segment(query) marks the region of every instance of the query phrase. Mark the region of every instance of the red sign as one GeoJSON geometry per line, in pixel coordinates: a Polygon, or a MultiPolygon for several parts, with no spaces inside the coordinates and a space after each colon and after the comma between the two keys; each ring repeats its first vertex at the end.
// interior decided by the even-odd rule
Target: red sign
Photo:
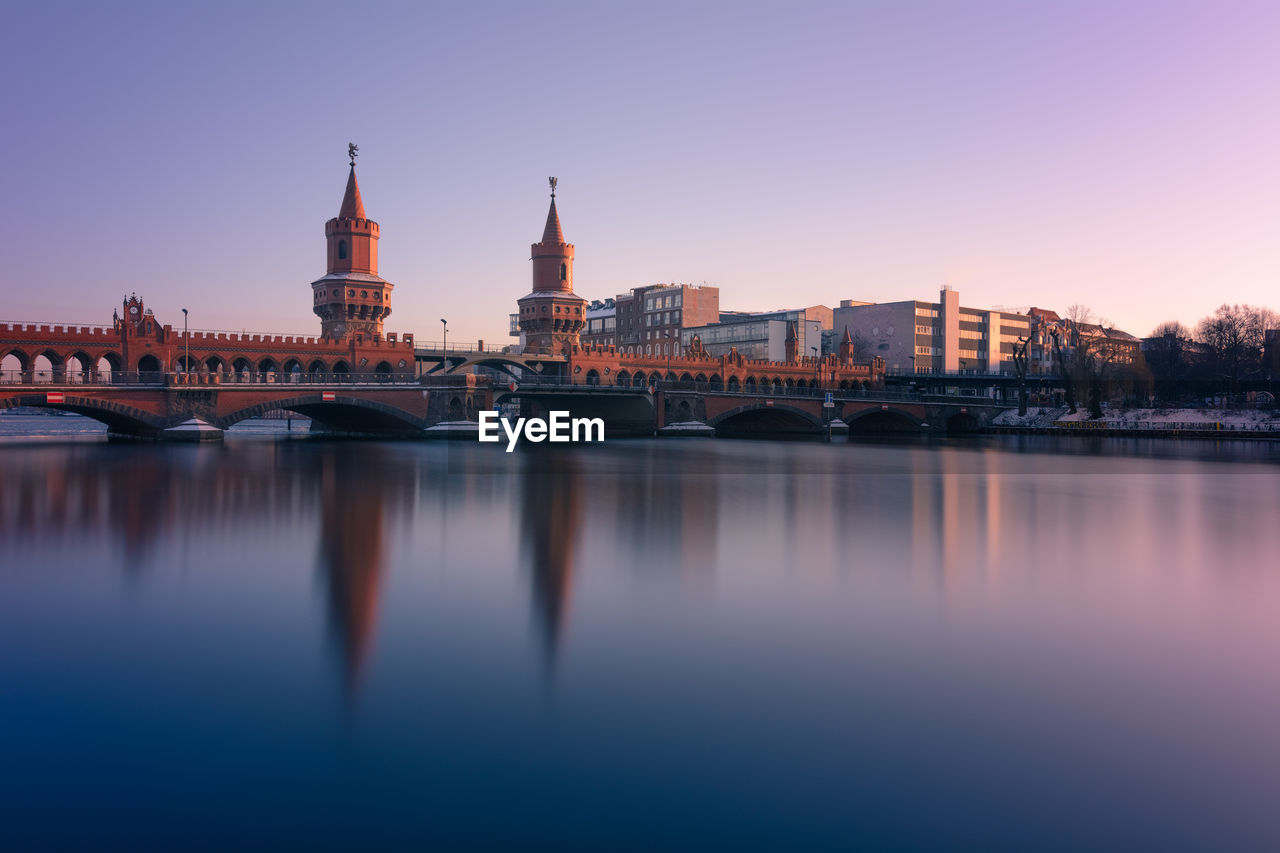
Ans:
{"type": "Polygon", "coordinates": [[[509,383],[509,391],[514,392],[518,389],[518,385],[514,380],[509,383]]]}
{"type": "Polygon", "coordinates": [[[766,407],[771,407],[774,405],[774,401],[768,398],[765,402],[766,407]]]}
{"type": "Polygon", "coordinates": [[[960,413],[967,413],[967,409],[966,407],[962,407],[960,411],[962,412],[960,413]]]}
{"type": "Polygon", "coordinates": [[[46,403],[55,403],[60,404],[64,402],[64,396],[62,392],[47,392],[46,397],[46,403]]]}
{"type": "Polygon", "coordinates": [[[336,392],[322,392],[322,402],[336,402],[336,392]]]}
{"type": "Polygon", "coordinates": [[[886,405],[881,405],[881,410],[883,411],[887,411],[889,407],[886,405]]]}

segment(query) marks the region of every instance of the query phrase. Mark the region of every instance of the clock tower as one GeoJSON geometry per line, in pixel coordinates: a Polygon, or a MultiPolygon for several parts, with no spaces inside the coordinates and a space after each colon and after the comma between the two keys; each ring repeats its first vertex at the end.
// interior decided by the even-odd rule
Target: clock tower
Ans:
{"type": "Polygon", "coordinates": [[[313,283],[313,311],[321,319],[321,336],[336,340],[354,335],[374,340],[382,336],[384,319],[391,314],[391,292],[394,286],[378,276],[377,246],[379,238],[379,224],[366,216],[354,169],[358,147],[349,143],[350,171],[339,215],[325,223],[327,246],[327,274],[313,283]]]}

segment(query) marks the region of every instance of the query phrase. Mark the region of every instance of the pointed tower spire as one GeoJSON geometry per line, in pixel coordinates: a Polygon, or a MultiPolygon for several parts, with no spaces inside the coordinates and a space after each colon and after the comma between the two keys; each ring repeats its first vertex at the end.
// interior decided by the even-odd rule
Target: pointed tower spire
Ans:
{"type": "Polygon", "coordinates": [[[384,319],[391,313],[390,299],[393,285],[378,276],[378,260],[377,249],[380,232],[378,223],[367,218],[354,171],[357,146],[349,144],[350,169],[340,213],[325,223],[327,247],[327,271],[325,276],[312,283],[314,313],[321,318],[321,336],[336,340],[352,335],[365,335],[375,340],[382,336],[384,319]]]}
{"type": "Polygon", "coordinates": [[[549,177],[549,181],[551,188],[551,202],[541,242],[546,243],[564,243],[563,234],[555,202],[555,191],[558,181],[557,177],[549,177]]]}
{"type": "Polygon", "coordinates": [[[795,322],[788,322],[785,341],[786,361],[793,364],[797,361],[798,349],[798,342],[796,326],[795,322]]]}
{"type": "Polygon", "coordinates": [[[848,326],[845,324],[843,336],[839,346],[840,361],[848,362],[852,359],[853,349],[853,341],[848,326]]]}
{"type": "Polygon", "coordinates": [[[354,159],[350,167],[350,171],[342,204],[338,215],[338,219],[367,219],[354,170],[354,159]]]}
{"type": "Polygon", "coordinates": [[[532,277],[533,290],[518,300],[521,343],[525,352],[558,354],[578,345],[580,331],[585,326],[586,300],[573,293],[573,275],[574,245],[565,242],[555,203],[556,177],[550,177],[551,203],[541,241],[531,245],[532,277]]]}

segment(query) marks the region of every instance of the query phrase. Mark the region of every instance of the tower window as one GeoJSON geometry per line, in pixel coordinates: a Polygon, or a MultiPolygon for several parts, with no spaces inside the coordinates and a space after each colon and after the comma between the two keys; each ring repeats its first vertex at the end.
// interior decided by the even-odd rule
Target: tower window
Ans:
{"type": "Polygon", "coordinates": [[[347,259],[348,253],[347,245],[345,240],[340,240],[338,244],[338,259],[347,259]]]}
{"type": "Polygon", "coordinates": [[[560,266],[560,280],[563,281],[567,280],[567,264],[563,263],[560,266]]]}

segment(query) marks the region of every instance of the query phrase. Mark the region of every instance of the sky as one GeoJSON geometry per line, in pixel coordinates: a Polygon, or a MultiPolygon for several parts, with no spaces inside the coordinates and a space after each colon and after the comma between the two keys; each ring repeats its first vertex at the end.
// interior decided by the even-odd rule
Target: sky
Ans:
{"type": "Polygon", "coordinates": [[[507,317],[530,286],[529,244],[541,238],[551,174],[566,238],[576,246],[575,292],[594,300],[657,282],[712,283],[725,310],[763,310],[860,300],[934,299],[947,284],[972,308],[1086,307],[1139,336],[1168,318],[1192,325],[1225,301],[1280,306],[1280,4],[1216,2],[980,2],[310,3],[10,3],[0,35],[6,255],[1,320],[105,324],[125,293],[137,292],[163,321],[179,326],[184,306],[195,329],[317,333],[309,283],[325,273],[324,222],[338,213],[347,174],[346,143],[360,145],[357,171],[367,214],[381,225],[380,273],[397,287],[387,329],[437,340],[445,317],[451,340],[508,343],[507,317]]]}

